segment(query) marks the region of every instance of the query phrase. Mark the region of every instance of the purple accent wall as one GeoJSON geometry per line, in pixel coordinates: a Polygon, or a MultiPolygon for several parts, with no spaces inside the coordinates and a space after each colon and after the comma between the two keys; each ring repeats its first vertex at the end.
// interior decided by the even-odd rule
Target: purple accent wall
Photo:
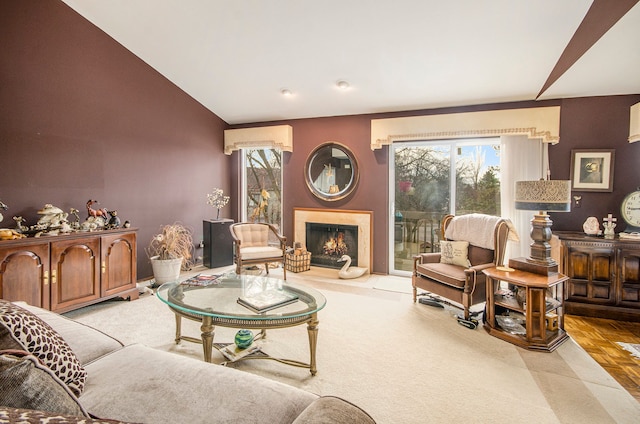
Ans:
{"type": "MultiPolygon", "coordinates": [[[[9,207],[0,226],[14,228],[13,215],[22,215],[30,226],[38,220],[37,210],[49,202],[68,212],[71,207],[79,209],[81,219],[86,218],[86,201],[97,199],[100,207],[117,210],[122,221],[128,220],[138,229],[138,279],[152,275],[144,248],[161,225],[180,221],[194,229],[196,245],[202,238],[202,219],[215,217],[214,212],[206,203],[206,194],[216,187],[230,190],[230,159],[222,153],[224,122],[84,18],[58,0],[22,0],[2,3],[0,7],[0,35],[3,59],[0,63],[0,197],[9,207]]],[[[229,216],[231,209],[226,207],[221,215],[229,216]]]]}
{"type": "Polygon", "coordinates": [[[596,216],[602,225],[602,219],[610,213],[618,219],[616,232],[623,231],[626,225],[621,217],[620,204],[626,195],[640,187],[640,142],[628,143],[629,131],[630,107],[640,101],[640,95],[566,99],[561,102],[560,143],[549,148],[551,179],[569,179],[571,172],[571,149],[615,149],[613,192],[586,192],[576,191],[571,194],[582,196],[580,209],[573,207],[570,213],[550,213],[553,223],[553,230],[582,231],[582,225],[589,216],[596,216]]]}
{"type": "MultiPolygon", "coordinates": [[[[370,120],[391,117],[428,115],[502,109],[550,106],[561,106],[560,143],[549,147],[551,175],[553,179],[570,179],[571,149],[599,148],[616,149],[614,185],[614,193],[599,193],[575,192],[582,196],[583,206],[568,213],[552,213],[555,230],[581,231],[583,223],[588,216],[604,217],[612,212],[621,222],[619,204],[626,194],[640,186],[640,143],[627,143],[629,124],[629,107],[640,100],[640,95],[628,95],[570,99],[547,101],[532,101],[368,115],[306,119],[263,123],[245,126],[288,124],[293,126],[294,149],[293,153],[285,153],[284,182],[285,189],[284,212],[284,233],[289,239],[293,234],[292,216],[294,207],[369,210],[374,211],[373,236],[373,273],[388,273],[388,228],[389,224],[388,185],[388,147],[371,152],[370,145],[370,120]],[[309,191],[304,180],[304,167],[307,157],[318,144],[334,141],[347,145],[353,150],[360,167],[360,179],[358,187],[353,195],[336,202],[327,202],[316,198],[309,191]]],[[[625,224],[619,223],[617,230],[622,230],[625,224]]]]}
{"type": "MultiPolygon", "coordinates": [[[[12,215],[23,215],[31,225],[39,218],[35,212],[48,202],[67,210],[75,206],[86,217],[85,204],[90,197],[99,200],[102,208],[117,209],[122,220],[129,220],[139,229],[138,278],[146,278],[152,273],[143,249],[160,225],[180,221],[194,228],[196,244],[202,237],[202,220],[214,217],[214,211],[206,203],[206,193],[218,186],[233,197],[231,204],[222,210],[221,217],[237,219],[239,180],[238,153],[230,157],[223,155],[223,131],[228,125],[59,0],[24,0],[0,4],[0,37],[3,50],[0,71],[0,199],[10,207],[1,226],[13,228],[12,215]]],[[[550,147],[551,172],[554,179],[570,178],[571,148],[616,148],[614,193],[582,193],[582,207],[566,214],[553,214],[554,230],[579,230],[587,216],[603,217],[610,213],[620,218],[619,205],[624,195],[640,186],[640,143],[628,144],[629,107],[640,100],[640,95],[631,95],[473,106],[370,115],[306,119],[244,125],[255,126],[286,123],[293,126],[294,152],[284,154],[284,233],[292,245],[294,207],[369,210],[374,211],[373,246],[373,273],[388,273],[388,148],[370,151],[370,120],[376,118],[557,105],[561,106],[560,144],[550,147]],[[351,147],[358,161],[361,175],[357,190],[346,199],[330,203],[315,198],[306,187],[303,171],[307,157],[317,145],[333,140],[351,147]]]]}

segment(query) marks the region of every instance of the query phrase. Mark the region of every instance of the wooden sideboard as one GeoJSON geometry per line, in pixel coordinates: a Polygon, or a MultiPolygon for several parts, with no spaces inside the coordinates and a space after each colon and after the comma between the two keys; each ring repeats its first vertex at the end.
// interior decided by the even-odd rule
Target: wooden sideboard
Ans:
{"type": "Polygon", "coordinates": [[[93,232],[74,233],[63,235],[0,241],[0,298],[12,301],[24,301],[32,305],[58,312],[65,312],[115,297],[137,299],[139,294],[136,284],[137,274],[136,229],[118,229],[93,232]]]}
{"type": "Polygon", "coordinates": [[[640,321],[640,241],[621,239],[617,236],[611,240],[600,237],[588,236],[583,233],[563,232],[557,231],[553,233],[561,240],[560,264],[561,272],[569,277],[567,284],[565,308],[566,313],[571,314],[629,321],[640,321]]]}

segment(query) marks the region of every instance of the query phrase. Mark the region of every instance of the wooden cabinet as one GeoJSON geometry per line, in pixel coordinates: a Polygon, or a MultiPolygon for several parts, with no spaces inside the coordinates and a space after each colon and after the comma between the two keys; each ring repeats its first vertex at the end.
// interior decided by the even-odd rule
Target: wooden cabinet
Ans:
{"type": "Polygon", "coordinates": [[[49,243],[15,243],[15,241],[0,241],[0,298],[10,300],[23,300],[29,304],[50,310],[50,280],[49,243]]]}
{"type": "Polygon", "coordinates": [[[568,276],[566,299],[566,312],[572,314],[630,321],[640,321],[640,277],[639,273],[640,255],[640,241],[622,240],[617,237],[612,239],[589,236],[580,233],[554,232],[561,239],[561,271],[568,276]]]}
{"type": "Polygon", "coordinates": [[[90,237],[80,239],[58,240],[50,242],[50,288],[51,310],[60,311],[73,309],[73,305],[90,303],[100,298],[100,274],[98,265],[100,258],[100,237],[90,237]]]}
{"type": "Polygon", "coordinates": [[[136,298],[138,293],[136,287],[137,273],[136,233],[129,232],[121,234],[112,234],[106,235],[101,238],[101,274],[102,272],[100,296],[104,298],[117,295],[132,288],[136,288],[136,298]]]}
{"type": "Polygon", "coordinates": [[[509,272],[500,271],[496,268],[491,268],[483,271],[487,275],[486,288],[487,298],[485,328],[489,334],[524,348],[532,350],[553,351],[568,338],[564,328],[564,283],[569,278],[562,274],[543,275],[517,270],[509,272]],[[524,292],[524,296],[520,296],[521,304],[518,300],[518,294],[511,296],[506,293],[509,286],[514,288],[519,293],[524,292]]]}
{"type": "Polygon", "coordinates": [[[30,304],[58,312],[64,312],[117,296],[132,299],[138,298],[136,267],[137,256],[136,249],[136,231],[129,229],[122,229],[88,233],[77,233],[65,235],[5,241],[0,241],[0,298],[13,301],[22,300],[30,304]]]}

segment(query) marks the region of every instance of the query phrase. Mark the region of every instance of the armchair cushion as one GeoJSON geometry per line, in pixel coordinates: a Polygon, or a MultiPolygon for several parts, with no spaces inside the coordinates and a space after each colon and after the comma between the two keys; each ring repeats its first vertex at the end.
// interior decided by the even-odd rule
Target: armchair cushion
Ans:
{"type": "Polygon", "coordinates": [[[424,277],[461,289],[465,286],[466,277],[465,272],[465,268],[457,265],[441,263],[428,263],[424,264],[416,263],[416,273],[424,277]]]}
{"type": "Polygon", "coordinates": [[[270,258],[275,258],[282,257],[282,249],[280,248],[269,246],[256,246],[254,247],[241,247],[240,250],[243,260],[265,259],[270,258]]]}
{"type": "Polygon", "coordinates": [[[469,242],[465,241],[440,241],[441,255],[440,262],[444,264],[450,264],[465,267],[470,266],[468,255],[469,242]]]}
{"type": "Polygon", "coordinates": [[[243,224],[241,225],[234,226],[235,235],[242,241],[242,247],[245,248],[257,246],[259,247],[268,245],[269,227],[258,224],[243,224]]]}

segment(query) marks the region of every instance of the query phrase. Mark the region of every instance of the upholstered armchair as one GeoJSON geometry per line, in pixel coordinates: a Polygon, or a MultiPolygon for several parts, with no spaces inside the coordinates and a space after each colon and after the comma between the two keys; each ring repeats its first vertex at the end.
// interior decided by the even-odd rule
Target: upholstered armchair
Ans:
{"type": "Polygon", "coordinates": [[[461,305],[464,311],[464,320],[470,320],[470,310],[472,306],[486,301],[486,281],[482,270],[503,264],[507,239],[509,235],[510,225],[508,221],[499,217],[481,214],[471,214],[458,216],[448,215],[443,218],[441,226],[441,253],[424,253],[414,257],[414,263],[412,280],[413,290],[413,301],[416,302],[418,288],[461,305]]]}
{"type": "Polygon", "coordinates": [[[286,247],[286,237],[280,234],[272,224],[264,223],[235,223],[230,226],[230,231],[235,244],[235,249],[234,260],[236,264],[236,273],[241,274],[242,270],[245,265],[258,263],[265,264],[266,273],[269,274],[269,263],[276,262],[282,263],[283,269],[283,277],[286,281],[285,253],[286,247]]]}

